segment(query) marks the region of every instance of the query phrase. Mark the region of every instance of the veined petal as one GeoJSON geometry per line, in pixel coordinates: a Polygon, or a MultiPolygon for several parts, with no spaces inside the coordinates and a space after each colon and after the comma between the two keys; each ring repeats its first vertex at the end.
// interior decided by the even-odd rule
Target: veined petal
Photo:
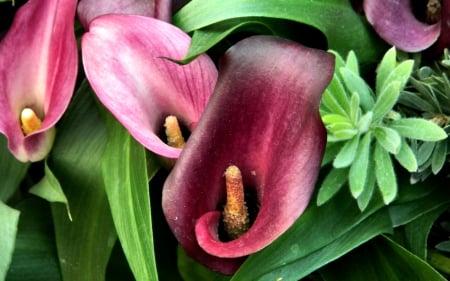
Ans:
{"type": "Polygon", "coordinates": [[[166,21],[170,21],[171,15],[171,0],[117,0],[113,1],[109,0],[81,0],[78,5],[77,11],[79,20],[85,29],[87,30],[90,22],[96,17],[108,14],[125,14],[138,15],[156,18],[166,21]]]}
{"type": "Polygon", "coordinates": [[[265,36],[255,36],[243,40],[227,51],[220,63],[218,84],[198,125],[192,134],[174,168],[165,183],[163,190],[163,209],[169,225],[177,238],[188,254],[200,262],[215,270],[229,274],[234,272],[245,256],[260,250],[269,244],[287,230],[306,208],[315,184],[326,140],[326,134],[320,118],[318,108],[322,94],[332,77],[334,65],[333,56],[323,51],[310,49],[280,38],[265,36]],[[219,221],[225,196],[223,173],[229,165],[236,165],[241,169],[245,187],[256,192],[259,205],[259,210],[255,220],[247,232],[238,238],[227,242],[220,241],[218,233],[219,221]]]}
{"type": "Polygon", "coordinates": [[[165,58],[180,59],[184,57],[190,44],[190,37],[174,26],[159,20],[140,16],[124,15],[109,15],[100,17],[92,21],[89,31],[82,37],[82,46],[83,60],[87,78],[100,100],[124,126],[129,131],[133,137],[150,150],[160,155],[171,158],[179,157],[180,149],[167,146],[158,136],[164,122],[164,118],[169,115],[176,115],[180,122],[191,128],[197,123],[212,92],[217,78],[217,71],[212,61],[206,56],[202,56],[187,65],[181,66],[165,58]]]}
{"type": "Polygon", "coordinates": [[[2,114],[0,121],[0,130],[8,139],[9,150],[21,161],[37,161],[43,159],[51,148],[54,136],[53,127],[65,111],[70,101],[74,88],[77,71],[77,56],[76,43],[73,25],[77,0],[51,0],[45,1],[31,0],[20,8],[9,31],[0,43],[0,110],[2,114]],[[25,107],[32,108],[43,121],[41,128],[28,136],[24,136],[19,119],[21,112],[25,107]]]}
{"type": "Polygon", "coordinates": [[[440,22],[431,25],[420,22],[413,14],[410,0],[364,0],[364,11],[369,22],[380,36],[382,38],[390,44],[395,46],[399,49],[409,52],[416,52],[424,50],[433,44],[439,36],[441,29],[440,22]]]}

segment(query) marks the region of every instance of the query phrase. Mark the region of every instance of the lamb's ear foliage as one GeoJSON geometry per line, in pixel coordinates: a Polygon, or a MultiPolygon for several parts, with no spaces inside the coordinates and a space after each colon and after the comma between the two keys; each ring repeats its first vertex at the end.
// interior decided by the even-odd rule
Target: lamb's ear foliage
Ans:
{"type": "Polygon", "coordinates": [[[359,75],[357,56],[351,50],[345,61],[337,52],[332,52],[336,57],[336,65],[334,77],[324,94],[320,109],[322,119],[327,129],[328,139],[327,150],[333,148],[334,156],[331,169],[322,182],[318,195],[317,204],[322,205],[334,196],[341,187],[348,183],[352,196],[356,199],[361,210],[365,209],[369,203],[376,185],[386,205],[390,203],[397,197],[397,181],[393,159],[409,172],[414,173],[418,168],[418,163],[416,150],[410,147],[411,140],[432,143],[447,138],[447,133],[436,123],[423,118],[408,117],[394,109],[413,71],[414,61],[410,60],[398,61],[395,48],[390,48],[384,56],[377,69],[374,89],[359,75]]]}

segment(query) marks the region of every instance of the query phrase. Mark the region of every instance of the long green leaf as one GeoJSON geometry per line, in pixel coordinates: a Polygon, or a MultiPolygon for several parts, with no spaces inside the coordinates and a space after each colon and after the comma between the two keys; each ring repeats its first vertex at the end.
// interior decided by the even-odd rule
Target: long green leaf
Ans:
{"type": "MultiPolygon", "coordinates": [[[[127,259],[137,281],[158,280],[154,250],[151,217],[146,157],[145,149],[135,141],[123,127],[115,120],[109,116],[108,121],[108,130],[109,136],[103,160],[103,177],[105,182],[106,190],[118,236],[127,259]]],[[[159,166],[153,165],[148,168],[153,174],[159,166]]]]}
{"type": "Polygon", "coordinates": [[[0,268],[0,280],[4,280],[7,272],[10,265],[14,249],[19,218],[20,212],[8,206],[1,201],[0,202],[0,221],[1,225],[0,230],[0,268]]]}
{"type": "Polygon", "coordinates": [[[14,193],[18,188],[20,183],[24,177],[29,166],[29,163],[23,163],[18,161],[9,151],[7,145],[7,141],[5,137],[0,134],[0,201],[6,202],[14,193]]]}
{"type": "Polygon", "coordinates": [[[83,83],[59,127],[58,132],[52,152],[48,161],[49,166],[60,183],[71,207],[72,221],[69,220],[65,206],[59,203],[52,203],[52,212],[54,221],[58,253],[63,279],[67,281],[76,280],[104,280],[107,265],[112,248],[116,240],[116,236],[102,179],[101,166],[101,158],[106,141],[106,130],[98,112],[97,105],[87,83],[83,83]]]}
{"type": "Polygon", "coordinates": [[[393,241],[385,237],[381,237],[370,242],[321,271],[322,275],[326,281],[339,281],[343,280],[350,281],[364,281],[368,280],[375,281],[403,281],[407,280],[424,281],[443,281],[447,280],[428,264],[403,248],[393,241]]]}
{"type": "Polygon", "coordinates": [[[375,145],[374,154],[375,168],[376,180],[384,201],[386,205],[393,201],[397,194],[397,181],[396,176],[389,153],[378,143],[375,145]]]}
{"type": "MultiPolygon", "coordinates": [[[[214,24],[232,19],[254,17],[284,19],[303,23],[315,27],[324,33],[328,41],[328,47],[344,55],[350,50],[354,50],[362,63],[375,62],[385,47],[372,31],[363,16],[356,14],[349,1],[335,0],[309,1],[287,0],[267,0],[263,1],[243,0],[211,0],[207,1],[195,0],[185,5],[173,18],[173,23],[189,33],[212,25],[214,31],[214,24]]],[[[206,41],[196,40],[202,44],[212,46],[216,41],[210,38],[206,41]]],[[[222,33],[228,32],[220,29],[216,34],[220,38],[222,33]]]]}
{"type": "Polygon", "coordinates": [[[419,118],[404,118],[392,121],[390,124],[390,127],[395,130],[401,135],[407,138],[415,139],[425,141],[436,141],[441,140],[447,138],[447,133],[440,127],[431,121],[419,118]]]}
{"type": "Polygon", "coordinates": [[[360,143],[356,157],[353,163],[350,168],[349,175],[349,182],[350,190],[354,198],[358,198],[363,191],[366,183],[369,164],[371,145],[371,140],[372,138],[371,133],[366,133],[363,137],[360,143]]]}

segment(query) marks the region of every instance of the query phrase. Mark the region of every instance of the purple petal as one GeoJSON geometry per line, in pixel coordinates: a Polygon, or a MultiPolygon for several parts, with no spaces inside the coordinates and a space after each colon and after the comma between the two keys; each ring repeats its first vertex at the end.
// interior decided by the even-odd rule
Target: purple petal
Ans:
{"type": "Polygon", "coordinates": [[[200,262],[215,270],[229,274],[235,271],[245,256],[262,249],[283,233],[297,219],[307,206],[314,187],[324,148],[326,136],[318,111],[321,96],[332,76],[334,64],[333,56],[325,52],[304,47],[289,41],[267,36],[255,36],[241,41],[229,50],[221,60],[219,80],[209,104],[165,184],[163,191],[163,209],[171,229],[188,254],[200,262]],[[250,229],[237,239],[227,242],[220,241],[218,237],[218,226],[225,195],[223,172],[232,163],[241,169],[246,187],[255,189],[260,206],[258,214],[250,229]]]}
{"type": "Polygon", "coordinates": [[[54,134],[53,127],[67,108],[74,89],[77,70],[77,51],[73,24],[77,0],[51,0],[45,1],[31,0],[20,8],[8,33],[0,43],[0,110],[2,114],[0,121],[0,130],[8,139],[9,150],[21,161],[37,161],[42,159],[46,156],[52,145],[54,134]],[[19,118],[21,111],[26,107],[30,107],[43,118],[43,124],[39,130],[25,137],[21,129],[19,118]]]}
{"type": "Polygon", "coordinates": [[[90,22],[96,17],[108,14],[125,14],[138,15],[156,18],[166,21],[170,21],[171,13],[171,1],[167,0],[117,0],[113,1],[109,0],[81,0],[78,5],[78,17],[83,27],[87,30],[90,22]]]}
{"type": "Polygon", "coordinates": [[[217,71],[212,61],[206,56],[202,56],[187,65],[181,66],[162,57],[168,57],[176,59],[184,58],[190,43],[190,38],[184,32],[172,25],[152,18],[128,15],[109,15],[96,18],[91,24],[89,31],[82,37],[82,46],[83,60],[87,78],[101,101],[125,127],[133,137],[150,150],[160,155],[171,158],[177,158],[181,149],[169,147],[157,136],[162,127],[164,118],[168,115],[173,114],[184,124],[191,128],[197,123],[212,92],[217,78],[217,71]]]}
{"type": "Polygon", "coordinates": [[[433,44],[439,36],[440,32],[440,23],[430,25],[423,23],[416,19],[412,11],[410,0],[364,0],[364,9],[367,19],[381,37],[390,44],[395,46],[399,49],[409,52],[416,52],[424,50],[433,44]]]}

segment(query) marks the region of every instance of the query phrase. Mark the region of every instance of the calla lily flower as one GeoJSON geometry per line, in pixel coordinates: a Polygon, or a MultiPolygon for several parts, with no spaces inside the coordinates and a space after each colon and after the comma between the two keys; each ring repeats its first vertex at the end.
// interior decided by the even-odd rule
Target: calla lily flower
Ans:
{"type": "Polygon", "coordinates": [[[186,128],[192,130],[198,121],[212,92],[217,79],[217,71],[212,61],[206,56],[201,56],[188,65],[181,66],[166,58],[182,59],[187,52],[190,42],[190,37],[178,28],[165,22],[151,18],[133,15],[111,15],[94,18],[89,27],[89,32],[83,35],[82,42],[82,55],[86,75],[92,87],[100,100],[131,134],[137,140],[147,148],[155,153],[168,158],[178,158],[181,149],[167,145],[159,136],[166,117],[174,114],[186,128]]]}
{"type": "Polygon", "coordinates": [[[170,228],[188,255],[214,270],[231,275],[247,256],[267,246],[289,228],[305,209],[313,191],[326,141],[326,134],[318,110],[321,97],[333,74],[334,62],[332,55],[323,51],[307,48],[287,40],[266,36],[254,36],[241,41],[228,50],[220,62],[218,82],[210,101],[196,128],[191,135],[163,187],[163,209],[170,228]],[[229,168],[240,168],[243,187],[246,199],[246,206],[250,219],[249,228],[236,238],[225,238],[222,233],[222,211],[225,201],[229,201],[228,184],[238,178],[234,173],[228,178],[229,168]]]}
{"type": "MultiPolygon", "coordinates": [[[[412,1],[408,0],[363,0],[364,11],[369,22],[380,36],[390,44],[404,51],[411,52],[416,52],[424,50],[435,44],[436,51],[442,51],[443,48],[450,46],[450,0],[432,0],[428,2],[428,6],[422,9],[428,9],[429,23],[419,20],[413,12],[412,1]]],[[[427,12],[423,10],[424,18],[427,12]]]]}
{"type": "Polygon", "coordinates": [[[90,22],[97,16],[109,14],[128,14],[145,16],[155,18],[166,21],[170,21],[171,15],[171,0],[113,0],[115,1],[107,0],[81,0],[78,5],[78,17],[83,27],[87,30],[90,22]]]}
{"type": "Polygon", "coordinates": [[[77,0],[49,0],[45,1],[31,0],[19,9],[7,34],[0,43],[0,109],[2,113],[0,119],[0,132],[7,136],[9,149],[17,159],[24,162],[42,160],[49,152],[53,143],[55,133],[54,124],[59,120],[69,104],[74,88],[77,71],[77,50],[73,24],[75,16],[77,0]]]}

